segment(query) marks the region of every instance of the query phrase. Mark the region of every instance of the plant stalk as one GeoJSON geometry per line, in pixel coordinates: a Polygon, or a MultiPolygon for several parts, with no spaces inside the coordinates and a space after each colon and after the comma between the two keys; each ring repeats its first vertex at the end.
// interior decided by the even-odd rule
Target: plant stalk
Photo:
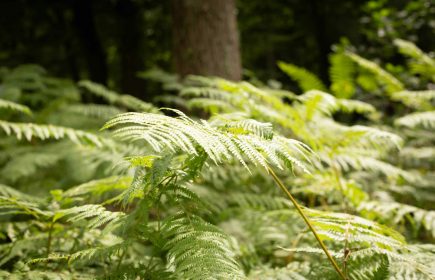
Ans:
{"type": "Polygon", "coordinates": [[[336,262],[320,238],[309,219],[305,214],[302,209],[301,207],[296,200],[284,185],[281,180],[280,180],[272,169],[272,168],[268,167],[268,171],[272,176],[274,180],[277,184],[285,193],[295,207],[302,218],[311,231],[321,247],[325,254],[336,271],[339,275],[341,279],[345,280],[349,280],[348,279],[341,270],[336,262]]]}

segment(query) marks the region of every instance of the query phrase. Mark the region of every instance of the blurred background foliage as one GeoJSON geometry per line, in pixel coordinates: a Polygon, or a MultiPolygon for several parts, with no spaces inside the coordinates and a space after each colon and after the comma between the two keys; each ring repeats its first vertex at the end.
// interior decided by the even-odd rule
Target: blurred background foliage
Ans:
{"type": "MultiPolygon", "coordinates": [[[[12,67],[25,63],[39,64],[55,76],[70,78],[74,80],[89,79],[119,91],[129,93],[147,100],[153,100],[159,86],[137,77],[137,72],[157,67],[173,73],[171,33],[172,28],[171,1],[135,0],[66,0],[62,1],[46,0],[5,0],[0,2],[0,66],[12,67]]],[[[244,78],[255,80],[278,80],[296,88],[294,83],[277,68],[276,61],[281,60],[303,67],[318,75],[328,85],[330,81],[328,73],[330,48],[344,38],[358,48],[358,53],[370,59],[376,58],[391,64],[387,70],[400,71],[392,66],[404,62],[391,43],[394,38],[400,38],[414,42],[425,52],[432,51],[434,45],[435,9],[430,0],[378,0],[374,1],[346,0],[332,0],[328,1],[310,0],[265,1],[260,0],[238,0],[236,4],[244,78]]]]}

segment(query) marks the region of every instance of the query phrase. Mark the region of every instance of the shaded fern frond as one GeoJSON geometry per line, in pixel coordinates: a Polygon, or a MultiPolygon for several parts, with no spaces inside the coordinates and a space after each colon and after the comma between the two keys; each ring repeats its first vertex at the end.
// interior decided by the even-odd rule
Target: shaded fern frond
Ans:
{"type": "Polygon", "coordinates": [[[141,112],[152,112],[157,113],[158,111],[153,105],[145,102],[133,96],[129,95],[122,95],[108,89],[102,85],[89,81],[85,80],[79,82],[79,86],[86,88],[90,92],[96,95],[105,99],[111,104],[122,106],[129,109],[141,112]]]}
{"type": "Polygon", "coordinates": [[[235,259],[234,242],[224,233],[219,228],[207,223],[197,216],[181,217],[176,216],[164,222],[162,229],[163,236],[167,241],[164,246],[168,253],[167,257],[170,265],[174,269],[177,276],[183,279],[245,279],[243,271],[235,259]]]}
{"type": "Polygon", "coordinates": [[[76,114],[107,120],[114,116],[124,112],[124,111],[119,109],[116,107],[108,105],[96,104],[72,104],[74,105],[69,105],[62,109],[63,112],[73,113],[76,114]]]}

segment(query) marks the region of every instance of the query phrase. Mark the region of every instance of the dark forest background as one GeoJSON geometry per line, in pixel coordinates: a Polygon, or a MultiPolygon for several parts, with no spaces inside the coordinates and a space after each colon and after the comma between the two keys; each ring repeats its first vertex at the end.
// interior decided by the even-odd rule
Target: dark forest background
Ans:
{"type": "MultiPolygon", "coordinates": [[[[88,79],[107,85],[111,88],[150,100],[158,93],[151,82],[137,76],[138,72],[158,67],[166,71],[187,74],[193,69],[181,69],[176,65],[186,65],[197,56],[180,58],[180,54],[186,54],[186,38],[205,36],[202,41],[207,51],[212,52],[207,46],[210,41],[214,45],[239,37],[240,41],[231,52],[240,48],[240,54],[235,54],[229,59],[237,64],[240,55],[244,79],[258,79],[266,82],[270,79],[291,83],[276,66],[276,60],[283,60],[306,68],[317,74],[328,84],[328,56],[334,44],[347,41],[366,57],[394,63],[400,60],[391,43],[393,38],[403,38],[414,42],[425,51],[432,51],[434,45],[435,9],[430,0],[407,1],[403,0],[379,1],[339,0],[291,0],[275,1],[253,0],[224,1],[208,0],[196,3],[198,11],[188,3],[196,1],[116,0],[2,0],[0,4],[0,66],[12,67],[25,63],[40,64],[52,74],[75,80],[88,79]],[[229,23],[229,17],[237,18],[236,26],[228,26],[229,33],[217,25],[216,32],[200,31],[209,14],[213,22],[229,23]],[[222,34],[231,33],[234,28],[236,33],[232,38],[221,38],[222,34]]],[[[215,74],[203,69],[197,74],[215,74]]],[[[197,59],[199,67],[208,63],[197,59]]],[[[233,78],[240,78],[236,68],[233,78]]],[[[192,44],[201,47],[201,42],[197,41],[192,44]]],[[[210,65],[216,65],[220,61],[211,61],[210,65]]],[[[215,57],[220,55],[213,53],[208,57],[215,57]]]]}

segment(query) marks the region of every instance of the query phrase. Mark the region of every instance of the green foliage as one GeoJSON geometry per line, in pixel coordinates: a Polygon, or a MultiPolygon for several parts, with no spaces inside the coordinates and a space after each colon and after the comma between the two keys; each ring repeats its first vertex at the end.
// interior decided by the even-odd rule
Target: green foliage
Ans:
{"type": "MultiPolygon", "coordinates": [[[[180,92],[177,101],[182,107],[205,111],[197,115],[167,108],[157,110],[151,105],[131,96],[121,95],[89,81],[80,82],[80,87],[102,98],[108,104],[89,104],[82,102],[80,94],[87,93],[73,85],[70,89],[75,95],[55,96],[35,86],[50,80],[42,69],[33,67],[9,71],[4,80],[7,86],[21,93],[15,96],[1,92],[0,106],[5,109],[0,124],[4,132],[0,144],[0,277],[15,279],[41,278],[84,279],[337,279],[339,270],[347,279],[434,279],[434,227],[433,188],[433,91],[426,88],[404,88],[407,84],[373,63],[354,54],[336,52],[331,57],[332,94],[313,75],[291,65],[279,63],[307,91],[299,96],[284,90],[257,87],[247,82],[233,82],[217,78],[190,76],[176,85],[180,92]],[[364,89],[358,81],[358,74],[371,78],[383,101],[391,99],[399,109],[386,119],[379,118],[381,106],[372,99],[348,99],[361,96],[364,89]],[[29,89],[41,97],[37,103],[28,102],[29,89]],[[33,77],[29,86],[23,77],[33,77]]],[[[67,84],[57,81],[52,86],[61,88],[67,84]]],[[[174,88],[174,79],[160,79],[170,84],[174,88]]]]}

